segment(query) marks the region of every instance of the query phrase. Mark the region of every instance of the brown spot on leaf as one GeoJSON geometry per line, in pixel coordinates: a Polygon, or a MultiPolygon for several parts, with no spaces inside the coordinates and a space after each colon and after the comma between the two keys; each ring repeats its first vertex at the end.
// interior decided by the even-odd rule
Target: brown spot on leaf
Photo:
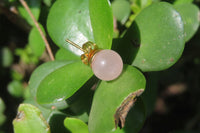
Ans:
{"type": "Polygon", "coordinates": [[[144,64],[146,60],[147,59],[142,59],[142,63],[144,64]]]}
{"type": "Polygon", "coordinates": [[[170,62],[174,62],[174,59],[172,58],[171,57],[170,62]]]}
{"type": "Polygon", "coordinates": [[[24,119],[25,117],[24,111],[19,111],[17,114],[16,118],[15,119],[16,121],[20,121],[24,119]]]}
{"type": "Polygon", "coordinates": [[[56,106],[51,106],[51,109],[54,110],[56,109],[56,106]]]}
{"type": "Polygon", "coordinates": [[[125,120],[127,115],[129,111],[136,101],[138,96],[139,96],[143,93],[144,89],[141,89],[137,91],[132,93],[128,96],[125,99],[120,106],[121,107],[118,107],[114,116],[115,120],[115,128],[116,130],[119,125],[120,129],[124,127],[125,125],[125,120]]]}

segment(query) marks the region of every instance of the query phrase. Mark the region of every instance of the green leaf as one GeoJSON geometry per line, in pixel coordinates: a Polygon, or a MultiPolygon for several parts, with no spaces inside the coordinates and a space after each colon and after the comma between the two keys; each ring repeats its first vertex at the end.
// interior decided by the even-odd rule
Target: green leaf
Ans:
{"type": "Polygon", "coordinates": [[[24,63],[29,64],[37,64],[39,60],[38,61],[38,57],[36,57],[33,53],[31,47],[30,49],[30,45],[26,45],[26,47],[24,49],[18,48],[15,50],[15,54],[19,56],[20,56],[20,61],[21,59],[24,63]]]}
{"type": "Polygon", "coordinates": [[[190,40],[196,32],[199,26],[199,21],[200,23],[199,16],[199,8],[195,5],[190,3],[188,4],[180,4],[174,5],[174,7],[180,14],[182,18],[184,25],[184,30],[185,40],[186,42],[190,40]]]}
{"type": "Polygon", "coordinates": [[[152,2],[160,2],[162,0],[152,0],[152,2]]]}
{"type": "Polygon", "coordinates": [[[47,120],[47,124],[48,122],[51,130],[51,132],[56,132],[58,131],[64,133],[68,133],[70,132],[66,132],[66,128],[64,127],[63,122],[66,117],[70,117],[69,116],[59,111],[57,107],[55,106],[53,106],[50,108],[49,109],[45,108],[37,103],[33,97],[32,97],[28,99],[23,102],[27,104],[28,103],[33,105],[40,109],[40,110],[42,113],[44,117],[47,120]]]}
{"type": "Polygon", "coordinates": [[[94,39],[96,44],[101,48],[106,49],[110,49],[112,44],[113,30],[113,19],[112,10],[110,5],[109,0],[89,0],[89,8],[91,20],[92,27],[93,29],[94,39]]]}
{"type": "Polygon", "coordinates": [[[47,123],[43,117],[40,110],[34,106],[30,104],[20,104],[19,108],[18,109],[18,113],[16,117],[13,121],[14,131],[16,133],[39,133],[37,132],[44,133],[50,133],[49,125],[47,123]]]}
{"type": "Polygon", "coordinates": [[[94,41],[93,36],[89,13],[89,9],[88,0],[74,0],[76,1],[68,0],[59,0],[54,3],[50,10],[47,21],[47,29],[50,36],[55,43],[60,47],[67,49],[75,54],[79,56],[82,52],[78,49],[71,45],[64,40],[68,39],[76,43],[81,46],[84,43],[88,41],[94,41]]]}
{"type": "Polygon", "coordinates": [[[133,3],[137,5],[139,7],[141,8],[139,9],[142,9],[148,6],[152,3],[152,0],[133,0],[133,3]]]}
{"type": "Polygon", "coordinates": [[[132,107],[127,116],[126,119],[125,127],[123,129],[117,128],[117,130],[113,133],[135,133],[139,132],[142,127],[144,122],[146,118],[146,116],[145,107],[141,98],[138,98],[138,99],[134,106],[132,107]]]}
{"type": "Polygon", "coordinates": [[[135,19],[138,14],[145,8],[152,4],[152,0],[131,0],[131,9],[133,13],[134,14],[131,14],[130,18],[129,16],[129,20],[126,24],[126,27],[130,27],[132,23],[135,19]]]}
{"type": "Polygon", "coordinates": [[[55,59],[58,60],[80,60],[80,57],[75,55],[75,54],[70,51],[69,51],[65,49],[61,48],[56,52],[55,59]]]}
{"type": "Polygon", "coordinates": [[[5,106],[4,102],[0,96],[0,113],[3,113],[5,110],[5,106]]]}
{"type": "MultiPolygon", "coordinates": [[[[176,1],[172,4],[176,5],[181,4],[186,4],[187,3],[188,4],[193,2],[195,0],[174,0],[176,1]]],[[[187,8],[186,7],[186,9],[187,9],[187,8]]]]}
{"type": "Polygon", "coordinates": [[[0,48],[0,55],[1,53],[0,60],[0,65],[2,65],[4,67],[8,67],[12,64],[13,60],[13,56],[12,53],[9,48],[5,47],[4,46],[1,50],[0,48]]]}
{"type": "Polygon", "coordinates": [[[1,97],[0,98],[0,127],[6,120],[6,116],[4,115],[5,107],[4,101],[3,101],[1,97]]]}
{"type": "Polygon", "coordinates": [[[15,80],[11,82],[8,84],[8,91],[12,96],[17,97],[22,97],[24,93],[22,83],[19,81],[15,80]]]}
{"type": "Polygon", "coordinates": [[[3,125],[3,124],[6,120],[6,116],[5,115],[0,113],[0,126],[3,125]]]}
{"type": "MultiPolygon", "coordinates": [[[[113,81],[105,82],[107,81],[102,81],[99,86],[94,95],[92,106],[89,118],[89,123],[88,125],[90,133],[109,133],[114,131],[115,129],[115,120],[114,116],[117,110],[125,100],[127,97],[139,91],[143,91],[145,88],[145,79],[143,75],[140,71],[135,68],[131,66],[126,65],[124,66],[124,70],[123,72],[119,78],[113,81]]],[[[133,123],[131,124],[135,124],[140,126],[141,127],[144,120],[144,117],[140,117],[136,119],[141,121],[138,121],[139,124],[133,123]]],[[[136,127],[132,126],[133,130],[135,129],[133,128],[138,128],[138,126],[136,127]]],[[[144,108],[140,110],[144,111],[144,108]]],[[[143,114],[145,113],[143,112],[139,112],[143,114]]],[[[129,100],[126,104],[130,102],[129,100]]],[[[125,127],[126,129],[126,123],[125,125],[124,129],[125,127]]],[[[133,118],[132,122],[134,121],[134,119],[133,118]]]]}
{"type": "MultiPolygon", "coordinates": [[[[89,114],[88,112],[85,112],[79,115],[73,116],[73,117],[81,120],[86,123],[88,122],[89,117],[88,113],[89,114]]],[[[91,107],[91,106],[90,105],[90,107],[91,107]]],[[[71,109],[71,108],[70,107],[70,109],[71,109]]]]}
{"type": "Polygon", "coordinates": [[[82,121],[78,119],[74,118],[67,118],[64,120],[64,124],[66,128],[70,131],[72,132],[70,133],[89,133],[87,125],[82,121]]]}
{"type": "Polygon", "coordinates": [[[124,63],[131,64],[137,67],[143,71],[157,71],[166,69],[175,64],[180,57],[183,51],[184,47],[184,33],[183,22],[179,13],[173,8],[171,4],[164,2],[160,2],[151,5],[141,11],[139,15],[136,17],[135,21],[128,30],[119,44],[114,47],[121,55],[123,59],[124,63]]]}
{"type": "MultiPolygon", "coordinates": [[[[32,13],[36,19],[37,20],[39,19],[40,11],[41,4],[41,0],[26,0],[27,3],[32,13]]],[[[34,23],[30,16],[24,7],[20,4],[21,5],[17,5],[19,6],[17,7],[20,14],[30,25],[34,26],[34,23]]]]}
{"type": "Polygon", "coordinates": [[[52,2],[52,0],[43,0],[43,3],[47,6],[51,6],[52,2]]]}
{"type": "Polygon", "coordinates": [[[94,76],[88,80],[74,95],[67,99],[67,103],[69,104],[70,108],[71,111],[77,115],[84,114],[85,112],[89,114],[92,102],[92,100],[94,92],[93,90],[97,88],[93,87],[96,85],[97,87],[97,84],[99,80],[100,79],[98,79],[94,76]]]}
{"type": "Polygon", "coordinates": [[[41,106],[37,103],[33,97],[29,97],[29,98],[24,100],[23,103],[24,104],[30,104],[36,107],[41,111],[43,116],[47,121],[48,122],[49,117],[51,114],[52,113],[52,109],[48,109],[41,106]]]}
{"type": "MultiPolygon", "coordinates": [[[[45,44],[37,28],[34,26],[30,32],[29,37],[29,43],[30,47],[35,55],[38,57],[40,57],[43,53],[45,49],[45,44]]],[[[44,34],[45,36],[45,31],[42,25],[40,25],[40,27],[42,30],[42,31],[44,34]]]]}
{"type": "Polygon", "coordinates": [[[32,96],[31,95],[30,91],[29,86],[26,86],[23,91],[23,97],[24,99],[28,99],[32,96]]]}
{"type": "Polygon", "coordinates": [[[16,0],[9,0],[7,1],[11,3],[12,2],[16,2],[16,0]]]}
{"type": "Polygon", "coordinates": [[[16,70],[11,70],[11,76],[13,80],[18,80],[18,81],[22,80],[24,75],[16,70]]]}
{"type": "Polygon", "coordinates": [[[112,2],[112,8],[113,14],[116,18],[116,19],[122,23],[123,24],[126,22],[129,16],[131,11],[130,4],[127,0],[116,0],[112,2]]]}
{"type": "Polygon", "coordinates": [[[134,14],[131,14],[130,18],[129,16],[129,20],[126,24],[126,27],[130,27],[132,23],[135,19],[138,14],[145,8],[152,4],[152,0],[131,0],[131,9],[133,13],[134,14]]]}
{"type": "Polygon", "coordinates": [[[92,75],[92,72],[90,67],[87,66],[80,61],[72,62],[74,61],[54,61],[52,62],[48,62],[42,65],[35,70],[31,77],[30,82],[30,89],[33,95],[36,96],[38,103],[43,104],[50,104],[63,101],[64,100],[73,95],[92,75]]]}
{"type": "Polygon", "coordinates": [[[70,117],[64,113],[63,113],[59,111],[51,111],[53,112],[49,115],[48,122],[50,126],[51,130],[52,133],[58,133],[56,132],[63,133],[70,133],[65,127],[63,123],[66,117],[70,117]]]}
{"type": "Polygon", "coordinates": [[[88,80],[75,94],[66,100],[68,105],[69,105],[70,110],[75,116],[72,117],[77,118],[85,122],[89,122],[88,121],[89,116],[88,115],[90,112],[92,102],[94,91],[97,87],[99,82],[99,79],[98,79],[94,76],[88,80]]]}

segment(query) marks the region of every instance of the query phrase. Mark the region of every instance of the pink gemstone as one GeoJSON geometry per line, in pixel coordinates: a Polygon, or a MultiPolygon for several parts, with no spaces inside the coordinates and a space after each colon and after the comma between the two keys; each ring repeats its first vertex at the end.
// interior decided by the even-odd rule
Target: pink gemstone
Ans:
{"type": "Polygon", "coordinates": [[[91,65],[93,72],[96,76],[97,77],[102,80],[108,81],[116,79],[121,74],[123,67],[123,62],[119,54],[116,52],[112,50],[102,50],[98,52],[93,56],[91,65]]]}

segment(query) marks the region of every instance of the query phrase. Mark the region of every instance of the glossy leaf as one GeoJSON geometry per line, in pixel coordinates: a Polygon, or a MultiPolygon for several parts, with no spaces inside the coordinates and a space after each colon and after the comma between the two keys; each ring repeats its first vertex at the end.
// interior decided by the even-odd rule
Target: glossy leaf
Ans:
{"type": "MultiPolygon", "coordinates": [[[[26,0],[27,3],[32,13],[36,19],[37,21],[39,18],[40,12],[41,0],[26,0]]],[[[30,16],[24,7],[20,4],[18,7],[17,7],[20,14],[30,25],[34,26],[34,23],[30,16]]]]}
{"type": "MultiPolygon", "coordinates": [[[[45,49],[45,44],[37,28],[34,26],[31,30],[29,36],[29,43],[30,47],[35,55],[38,57],[40,57],[43,53],[45,49]]],[[[45,35],[45,31],[42,25],[40,25],[40,27],[42,30],[45,35]]]]}
{"type": "Polygon", "coordinates": [[[109,0],[89,0],[89,8],[91,20],[92,27],[93,29],[94,39],[96,44],[101,48],[106,49],[110,49],[112,44],[113,30],[113,19],[112,10],[110,5],[109,0]]]}
{"type": "Polygon", "coordinates": [[[130,7],[130,3],[128,1],[124,0],[114,0],[116,1],[112,2],[112,8],[113,14],[117,19],[119,21],[123,24],[126,22],[129,16],[131,11],[130,7]]]}
{"type": "Polygon", "coordinates": [[[31,77],[30,82],[30,88],[33,95],[36,96],[37,101],[41,104],[50,104],[63,101],[75,93],[92,75],[92,73],[91,68],[87,66],[80,61],[75,62],[69,61],[55,61],[53,62],[48,62],[42,65],[35,70],[31,77]]]}
{"type": "Polygon", "coordinates": [[[157,71],[166,69],[173,65],[180,57],[183,51],[184,47],[184,33],[183,22],[179,13],[174,9],[172,5],[165,2],[160,2],[151,5],[148,7],[142,10],[126,33],[123,38],[120,42],[119,45],[114,48],[120,53],[122,57],[124,62],[130,64],[137,67],[143,71],[157,71]]]}
{"type": "Polygon", "coordinates": [[[64,124],[66,128],[70,131],[72,132],[70,133],[89,133],[88,128],[88,126],[82,121],[78,119],[74,118],[67,118],[64,120],[64,124]]]}
{"type": "Polygon", "coordinates": [[[36,98],[37,91],[38,87],[39,86],[42,79],[43,79],[51,73],[55,71],[55,70],[60,68],[68,64],[73,63],[72,61],[56,61],[54,62],[48,62],[44,64],[43,64],[36,69],[32,74],[30,78],[29,84],[30,90],[32,95],[36,98]]]}
{"type": "Polygon", "coordinates": [[[54,3],[50,10],[47,21],[47,29],[50,36],[55,43],[60,47],[67,49],[77,55],[81,55],[82,53],[80,50],[69,44],[64,40],[68,39],[76,43],[81,46],[84,43],[88,41],[94,41],[93,36],[89,13],[89,5],[88,0],[74,0],[76,1],[68,0],[59,0],[54,3]]]}
{"type": "Polygon", "coordinates": [[[37,132],[46,133],[50,133],[49,125],[47,123],[43,117],[40,110],[34,106],[30,104],[20,104],[19,108],[18,109],[18,113],[16,117],[13,121],[14,131],[16,133],[39,133],[37,132]]]}
{"type": "Polygon", "coordinates": [[[80,57],[75,55],[75,54],[70,51],[67,50],[63,48],[61,48],[56,52],[55,59],[58,60],[80,60],[80,57]]]}
{"type": "Polygon", "coordinates": [[[179,12],[182,18],[184,25],[184,32],[185,40],[186,42],[190,40],[197,30],[198,29],[200,20],[199,19],[199,9],[196,5],[192,4],[176,4],[178,5],[174,5],[175,9],[179,12]]]}
{"type": "MultiPolygon", "coordinates": [[[[135,68],[131,66],[125,65],[124,70],[121,76],[117,79],[113,81],[108,82],[104,81],[101,82],[98,88],[95,93],[93,100],[92,106],[89,118],[89,125],[88,123],[89,131],[91,133],[109,133],[115,131],[115,120],[114,116],[118,107],[120,107],[120,106],[125,99],[127,97],[132,93],[136,92],[141,89],[145,89],[145,79],[142,73],[135,68]]],[[[140,123],[142,121],[144,121],[144,117],[140,117],[139,120],[140,125],[140,127],[142,123],[140,123]]],[[[139,112],[143,114],[145,113],[143,112],[139,112]]],[[[144,109],[140,109],[143,110],[144,112],[144,109]]],[[[132,128],[134,128],[133,125],[132,128]]],[[[134,127],[137,128],[139,127],[134,127]]]]}

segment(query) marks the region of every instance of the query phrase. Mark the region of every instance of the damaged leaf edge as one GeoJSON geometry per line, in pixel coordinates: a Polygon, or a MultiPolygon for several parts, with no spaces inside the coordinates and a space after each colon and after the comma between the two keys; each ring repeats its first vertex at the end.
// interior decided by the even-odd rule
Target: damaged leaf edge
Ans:
{"type": "Polygon", "coordinates": [[[119,125],[120,129],[122,129],[125,125],[125,120],[128,113],[131,108],[132,106],[133,108],[133,106],[137,100],[137,96],[138,98],[144,91],[144,89],[140,89],[128,95],[123,101],[120,106],[121,107],[118,107],[115,114],[114,113],[115,127],[115,131],[119,125]]]}
{"type": "Polygon", "coordinates": [[[14,121],[18,122],[23,121],[26,119],[26,115],[24,111],[23,110],[19,110],[21,106],[28,105],[33,107],[39,110],[39,118],[42,120],[46,127],[46,131],[49,132],[50,132],[50,127],[48,123],[44,117],[41,111],[35,106],[31,104],[20,104],[19,108],[18,106],[18,111],[16,116],[14,120],[13,119],[13,123],[14,121]]]}

